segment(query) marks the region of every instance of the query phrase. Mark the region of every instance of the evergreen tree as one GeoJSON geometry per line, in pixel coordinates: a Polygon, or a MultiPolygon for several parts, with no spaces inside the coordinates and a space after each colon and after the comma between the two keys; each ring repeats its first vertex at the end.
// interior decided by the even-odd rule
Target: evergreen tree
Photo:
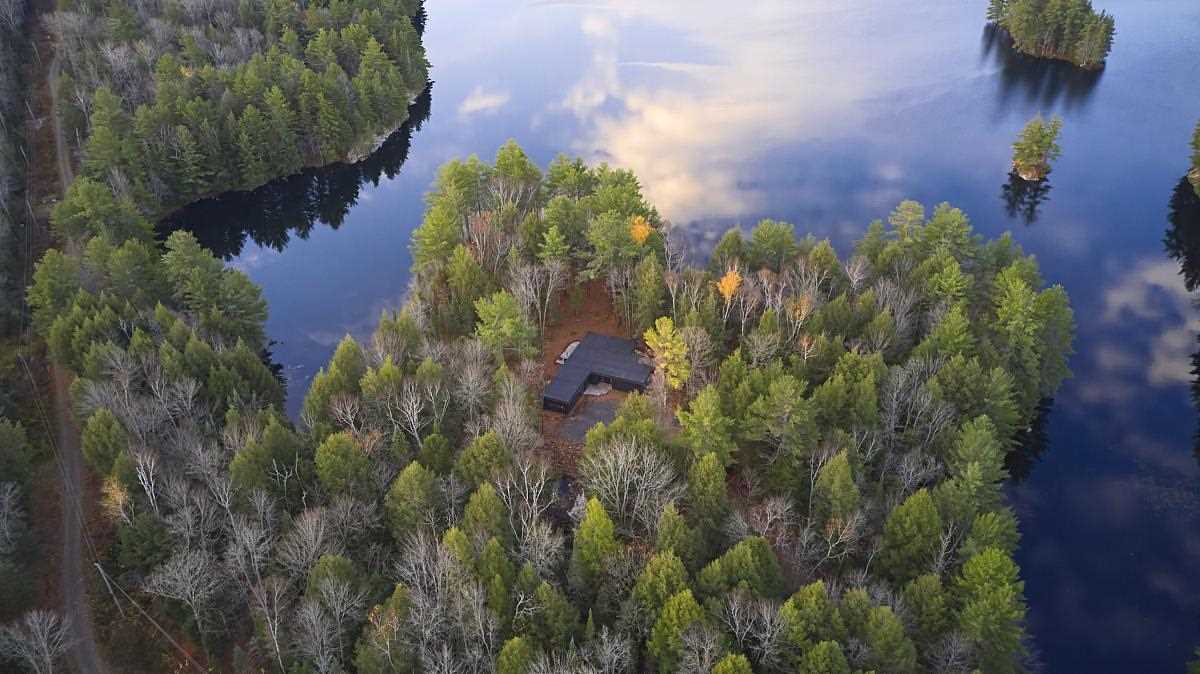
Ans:
{"type": "Polygon", "coordinates": [[[1022,625],[1025,614],[1023,582],[1019,581],[1016,566],[1007,554],[995,548],[987,548],[967,560],[955,587],[961,603],[958,627],[976,648],[983,671],[1000,673],[1020,671],[1018,656],[1024,652],[1021,643],[1024,632],[1022,625]]]}
{"type": "Polygon", "coordinates": [[[520,356],[528,355],[534,351],[534,340],[536,336],[536,328],[526,315],[513,295],[507,291],[501,290],[490,296],[481,298],[475,301],[475,309],[478,319],[476,326],[476,334],[483,342],[494,350],[499,361],[507,353],[514,353],[520,356]]]}
{"type": "Polygon", "coordinates": [[[918,672],[916,648],[905,633],[903,625],[889,606],[879,606],[871,609],[868,615],[864,638],[870,652],[868,663],[876,672],[890,674],[908,674],[918,672]]]}
{"type": "Polygon", "coordinates": [[[1198,123],[1192,137],[1191,144],[1192,152],[1191,167],[1188,176],[1198,196],[1200,196],[1200,123],[1198,123]]]}
{"type": "Polygon", "coordinates": [[[951,617],[949,599],[946,595],[939,576],[932,574],[925,574],[909,582],[904,588],[903,595],[905,605],[911,613],[913,622],[915,626],[914,635],[918,643],[924,645],[933,644],[947,629],[951,617]]]}
{"type": "Polygon", "coordinates": [[[655,322],[654,326],[646,330],[643,335],[647,345],[654,355],[656,367],[663,372],[667,386],[673,389],[680,389],[691,375],[691,367],[687,357],[687,347],[682,337],[675,328],[673,320],[668,317],[660,317],[655,322]]]}
{"type": "Polygon", "coordinates": [[[272,175],[273,147],[272,129],[268,118],[255,106],[247,105],[239,121],[238,145],[243,187],[249,189],[263,184],[269,180],[272,175]]]}
{"type": "Polygon", "coordinates": [[[704,611],[695,600],[690,590],[683,590],[666,601],[654,626],[647,644],[647,650],[656,663],[659,671],[664,672],[674,671],[679,661],[683,644],[683,634],[693,625],[704,621],[704,611]]]}
{"type": "Polygon", "coordinates": [[[566,238],[561,232],[557,224],[551,224],[545,230],[538,252],[538,258],[544,264],[555,262],[567,262],[571,249],[566,238]]]}
{"type": "Polygon", "coordinates": [[[328,437],[317,447],[315,463],[317,475],[323,487],[331,493],[351,495],[366,487],[370,478],[371,460],[349,432],[341,432],[328,437]]]}
{"type": "Polygon", "coordinates": [[[496,665],[496,674],[527,674],[533,662],[534,656],[533,648],[521,637],[514,637],[505,642],[499,654],[496,665]]]}
{"type": "Polygon", "coordinates": [[[674,504],[670,503],[663,510],[656,527],[656,536],[655,547],[660,553],[671,552],[681,560],[686,567],[694,569],[697,561],[698,547],[699,543],[695,532],[679,513],[674,504]]]}
{"type": "MultiPolygon", "coordinates": [[[[108,475],[112,470],[113,465],[121,451],[126,447],[128,439],[126,432],[114,414],[107,408],[99,408],[88,418],[81,435],[83,453],[89,464],[101,475],[108,475]]],[[[13,471],[4,473],[14,479],[19,475],[13,471]]]]}
{"type": "Polygon", "coordinates": [[[729,504],[726,485],[726,472],[720,459],[715,453],[709,453],[694,462],[689,471],[687,485],[687,498],[689,506],[689,512],[704,541],[703,547],[706,555],[711,553],[720,535],[720,531],[729,512],[729,504]]]}
{"type": "Polygon", "coordinates": [[[712,674],[753,674],[753,671],[748,660],[744,655],[738,654],[729,654],[720,660],[711,670],[712,674]]]}
{"type": "Polygon", "coordinates": [[[842,521],[851,516],[858,508],[861,497],[858,489],[854,482],[847,451],[842,449],[821,467],[815,487],[815,503],[820,517],[826,520],[833,518],[842,521]]]}
{"type": "Polygon", "coordinates": [[[592,588],[608,562],[620,547],[615,537],[615,527],[600,501],[593,497],[587,501],[584,515],[575,534],[571,562],[572,574],[584,588],[592,588]]]}
{"type": "Polygon", "coordinates": [[[723,466],[733,465],[736,447],[732,435],[732,421],[722,414],[720,395],[715,386],[709,384],[690,403],[687,411],[681,410],[677,413],[682,432],[682,437],[698,459],[712,452],[719,458],[723,466]]]}
{"type": "Polygon", "coordinates": [[[660,611],[668,599],[689,588],[687,572],[680,558],[670,550],[655,555],[649,559],[634,585],[631,595],[640,612],[640,616],[648,626],[657,623],[660,611]]]}
{"type": "Polygon", "coordinates": [[[275,175],[289,175],[299,170],[302,165],[302,160],[297,132],[298,121],[290,103],[281,88],[273,85],[267,92],[264,98],[265,109],[268,120],[271,135],[274,140],[272,158],[275,175]]]}
{"type": "Polygon", "coordinates": [[[1039,115],[1026,124],[1013,146],[1013,165],[1022,178],[1029,180],[1041,180],[1050,170],[1050,165],[1062,152],[1057,140],[1062,127],[1062,118],[1055,116],[1048,123],[1039,115]]]}
{"type": "Polygon", "coordinates": [[[802,656],[821,641],[846,639],[846,628],[838,607],[830,598],[825,584],[820,580],[803,587],[782,604],[779,610],[779,617],[783,642],[790,656],[799,662],[802,656]]]}
{"type": "Polygon", "coordinates": [[[463,530],[474,539],[507,541],[511,536],[507,508],[490,483],[484,482],[472,493],[464,509],[463,516],[463,530]]]}
{"type": "Polygon", "coordinates": [[[476,486],[490,479],[510,464],[512,460],[511,452],[494,431],[489,431],[473,440],[461,453],[454,467],[454,473],[465,485],[476,486]]]}
{"type": "Polygon", "coordinates": [[[902,581],[914,578],[930,568],[939,545],[941,533],[941,520],[929,491],[923,488],[910,496],[890,513],[885,524],[880,563],[881,571],[895,579],[902,581]]]}
{"type": "Polygon", "coordinates": [[[437,488],[434,475],[416,462],[411,462],[399,474],[393,482],[385,498],[384,506],[390,530],[395,540],[402,541],[428,521],[432,511],[437,488]]]}
{"type": "Polygon", "coordinates": [[[850,674],[851,670],[844,653],[839,643],[835,641],[821,641],[805,654],[798,668],[798,674],[850,674]]]}

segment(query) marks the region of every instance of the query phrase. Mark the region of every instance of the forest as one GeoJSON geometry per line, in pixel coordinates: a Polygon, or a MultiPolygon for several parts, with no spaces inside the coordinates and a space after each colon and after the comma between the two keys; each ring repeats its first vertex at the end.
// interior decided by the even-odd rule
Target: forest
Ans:
{"type": "MultiPolygon", "coordinates": [[[[23,66],[28,55],[28,44],[19,38],[26,24],[26,6],[24,1],[0,2],[0,598],[0,624],[16,618],[34,601],[34,591],[28,580],[38,560],[37,551],[30,539],[29,517],[33,468],[39,457],[21,421],[29,388],[21,363],[28,354],[28,346],[22,338],[24,270],[28,263],[29,219],[30,210],[25,191],[25,97],[23,66]]],[[[0,626],[0,661],[6,649],[6,629],[0,626]]],[[[44,614],[37,612],[35,620],[44,614]]]]}
{"type": "Polygon", "coordinates": [[[1111,49],[1115,30],[1115,22],[1112,16],[1103,11],[1096,13],[1090,0],[990,0],[987,12],[988,20],[1006,30],[1011,37],[1017,50],[1035,57],[1061,59],[1087,69],[1102,68],[1111,49]]]}
{"type": "Polygon", "coordinates": [[[300,672],[815,672],[1018,671],[1026,660],[1023,585],[1011,556],[1019,541],[1016,517],[1004,504],[1005,458],[1068,373],[1074,320],[1063,288],[1044,284],[1035,263],[1007,236],[985,243],[959,209],[906,202],[870,227],[844,260],[826,240],[797,236],[790,224],[770,220],[724,235],[705,268],[688,266],[678,234],[645,199],[633,173],[559,157],[543,172],[511,141],[488,164],[474,157],[443,165],[412,243],[414,269],[405,307],[382,317],[370,341],[345,338],[311,386],[296,425],[281,413],[282,388],[263,358],[265,305],[257,288],[179,231],[160,250],[130,212],[88,231],[81,256],[50,251],[37,268],[28,301],[55,360],[73,370],[86,458],[103,480],[103,508],[112,543],[99,552],[107,577],[186,644],[152,649],[141,616],[100,607],[104,641],[126,671],[164,671],[197,659],[218,670],[300,672]],[[541,337],[582,284],[602,284],[628,333],[643,339],[657,366],[651,391],[626,397],[613,421],[592,428],[578,457],[552,456],[540,428],[541,337]]]}
{"type": "Polygon", "coordinates": [[[66,70],[58,82],[60,99],[67,102],[66,132],[81,157],[82,174],[66,194],[62,209],[81,212],[93,208],[101,190],[109,191],[116,203],[154,219],[208,194],[251,189],[305,167],[364,158],[405,120],[409,104],[427,85],[428,71],[419,31],[423,9],[417,0],[334,0],[298,4],[281,0],[259,3],[228,0],[130,3],[71,0],[47,19],[66,70]]]}

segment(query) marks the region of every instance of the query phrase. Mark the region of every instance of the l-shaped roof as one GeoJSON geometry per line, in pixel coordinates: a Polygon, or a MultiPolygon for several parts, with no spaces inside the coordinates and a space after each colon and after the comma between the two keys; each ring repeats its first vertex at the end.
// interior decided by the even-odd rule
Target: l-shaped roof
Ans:
{"type": "Polygon", "coordinates": [[[640,362],[633,340],[588,332],[567,361],[558,370],[554,377],[544,390],[543,403],[546,408],[566,412],[570,411],[591,381],[605,381],[622,390],[643,389],[649,384],[652,368],[640,362]]]}

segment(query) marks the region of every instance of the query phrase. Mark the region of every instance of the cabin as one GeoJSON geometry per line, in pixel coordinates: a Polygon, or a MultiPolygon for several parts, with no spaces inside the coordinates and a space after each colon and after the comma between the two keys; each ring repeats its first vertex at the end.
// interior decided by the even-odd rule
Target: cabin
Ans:
{"type": "Polygon", "coordinates": [[[609,383],[615,389],[625,391],[644,391],[650,382],[653,369],[640,361],[632,340],[589,332],[558,369],[550,383],[544,388],[543,407],[548,410],[569,414],[583,394],[588,385],[602,382],[609,383]]]}

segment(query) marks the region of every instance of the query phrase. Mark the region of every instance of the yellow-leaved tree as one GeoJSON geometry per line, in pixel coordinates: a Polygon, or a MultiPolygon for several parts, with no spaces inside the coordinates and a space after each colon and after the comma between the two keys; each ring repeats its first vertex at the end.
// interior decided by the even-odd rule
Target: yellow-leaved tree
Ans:
{"type": "Polygon", "coordinates": [[[690,365],[687,355],[687,347],[680,333],[676,330],[672,319],[668,317],[660,317],[655,322],[653,327],[645,331],[644,338],[654,357],[657,370],[662,373],[668,386],[672,389],[680,389],[690,376],[690,365]]]}
{"type": "Polygon", "coordinates": [[[636,215],[631,218],[630,225],[630,236],[637,244],[642,245],[649,237],[653,230],[651,224],[642,215],[636,215]]]}

